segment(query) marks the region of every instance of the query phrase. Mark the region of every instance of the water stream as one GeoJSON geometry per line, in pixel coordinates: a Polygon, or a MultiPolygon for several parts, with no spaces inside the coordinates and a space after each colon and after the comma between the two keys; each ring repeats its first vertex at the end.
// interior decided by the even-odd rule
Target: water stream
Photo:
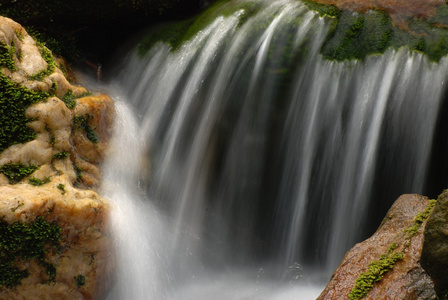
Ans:
{"type": "Polygon", "coordinates": [[[105,164],[103,192],[115,205],[113,218],[119,261],[116,284],[109,299],[315,299],[346,251],[377,227],[380,221],[374,214],[382,215],[400,193],[423,193],[427,178],[437,121],[445,90],[443,85],[448,69],[447,58],[435,65],[422,55],[405,49],[389,50],[383,55],[369,57],[363,61],[333,62],[325,60],[318,54],[328,29],[328,23],[295,0],[268,3],[262,11],[239,27],[240,10],[227,17],[219,17],[174,53],[166,44],[158,44],[143,58],[133,50],[124,57],[115,77],[106,88],[117,102],[118,118],[115,135],[108,160],[105,164]]]}

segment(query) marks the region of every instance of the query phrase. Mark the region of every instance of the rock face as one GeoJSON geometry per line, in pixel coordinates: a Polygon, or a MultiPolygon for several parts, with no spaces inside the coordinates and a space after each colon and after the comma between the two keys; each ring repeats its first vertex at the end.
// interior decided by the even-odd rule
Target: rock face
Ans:
{"type": "MultiPolygon", "coordinates": [[[[60,229],[60,235],[55,247],[45,241],[44,247],[49,251],[42,257],[36,257],[31,259],[15,258],[12,266],[29,274],[15,287],[3,286],[0,290],[0,299],[98,299],[104,290],[108,275],[112,264],[110,239],[107,235],[108,207],[104,200],[93,191],[81,190],[72,187],[66,184],[63,192],[57,188],[59,182],[66,182],[63,180],[55,180],[42,187],[31,187],[27,184],[8,185],[0,187],[0,213],[2,220],[8,224],[33,224],[40,217],[50,224],[56,224],[60,229]],[[55,273],[51,275],[53,269],[55,273]]],[[[28,243],[24,243],[23,247],[29,247],[28,243]]],[[[0,248],[3,254],[5,249],[0,248]]]]}
{"type": "Polygon", "coordinates": [[[374,235],[365,241],[354,246],[345,256],[342,262],[331,278],[329,283],[318,299],[359,299],[363,296],[367,299],[436,299],[433,283],[419,264],[420,254],[423,244],[423,233],[425,214],[429,213],[428,206],[430,202],[427,198],[419,195],[402,195],[394,204],[387,214],[379,228],[374,235]]]}
{"type": "Polygon", "coordinates": [[[0,16],[0,111],[0,212],[0,299],[96,299],[101,298],[114,264],[111,241],[108,227],[109,203],[95,192],[101,178],[99,167],[111,133],[114,111],[113,101],[107,95],[92,95],[84,88],[70,84],[61,70],[62,65],[45,46],[36,42],[18,23],[0,16]]]}
{"type": "Polygon", "coordinates": [[[424,233],[424,243],[421,258],[421,263],[423,267],[433,280],[439,299],[448,299],[448,190],[446,190],[440,195],[436,205],[427,222],[424,233]]]}
{"type": "Polygon", "coordinates": [[[419,0],[398,1],[380,0],[367,1],[359,0],[316,0],[316,2],[324,4],[332,4],[342,9],[346,9],[354,11],[361,11],[366,12],[370,10],[382,10],[388,12],[392,17],[396,23],[401,24],[405,18],[414,17],[420,17],[418,18],[433,16],[436,14],[436,10],[445,2],[442,0],[421,1],[419,0]]]}

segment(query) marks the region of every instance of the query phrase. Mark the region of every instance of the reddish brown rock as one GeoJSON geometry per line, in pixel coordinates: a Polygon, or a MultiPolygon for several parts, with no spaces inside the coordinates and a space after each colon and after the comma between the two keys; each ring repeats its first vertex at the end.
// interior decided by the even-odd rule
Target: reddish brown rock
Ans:
{"type": "Polygon", "coordinates": [[[358,277],[361,273],[365,272],[372,261],[379,260],[381,255],[387,254],[390,246],[394,243],[398,246],[396,250],[404,253],[404,259],[397,262],[391,271],[385,274],[383,278],[375,284],[373,288],[364,299],[435,299],[435,294],[432,282],[421,267],[419,262],[421,250],[423,245],[423,231],[425,223],[420,227],[415,235],[410,240],[403,231],[415,225],[414,218],[419,212],[423,212],[429,203],[428,198],[418,195],[403,195],[396,201],[387,214],[379,228],[373,236],[363,242],[356,245],[346,254],[340,265],[332,276],[329,283],[318,299],[322,300],[332,299],[336,300],[349,299],[349,294],[353,288],[358,277]]]}
{"type": "Polygon", "coordinates": [[[315,0],[315,2],[326,4],[332,4],[342,9],[346,9],[354,11],[359,11],[366,12],[370,10],[381,10],[386,11],[389,13],[396,24],[406,27],[404,19],[410,17],[416,17],[418,18],[434,16],[438,7],[444,4],[445,0],[431,0],[427,1],[419,0],[368,0],[370,1],[362,0],[315,0]]]}

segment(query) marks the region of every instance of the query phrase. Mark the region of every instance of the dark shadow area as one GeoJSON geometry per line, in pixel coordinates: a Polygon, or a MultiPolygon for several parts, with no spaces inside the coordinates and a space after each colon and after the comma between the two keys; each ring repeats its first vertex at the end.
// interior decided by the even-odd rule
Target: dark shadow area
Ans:
{"type": "Polygon", "coordinates": [[[142,29],[157,23],[185,18],[193,15],[206,7],[213,1],[199,0],[98,0],[89,1],[85,0],[77,1],[25,0],[27,1],[11,1],[0,4],[0,14],[10,18],[24,26],[33,36],[42,42],[56,55],[65,57],[72,65],[83,64],[91,68],[96,68],[99,64],[106,65],[116,51],[123,43],[142,29]]]}

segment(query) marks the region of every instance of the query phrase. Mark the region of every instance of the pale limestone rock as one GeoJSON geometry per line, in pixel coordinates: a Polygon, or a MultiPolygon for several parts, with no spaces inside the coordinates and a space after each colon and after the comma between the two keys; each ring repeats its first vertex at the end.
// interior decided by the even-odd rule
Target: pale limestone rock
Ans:
{"type": "Polygon", "coordinates": [[[49,87],[53,82],[57,84],[57,88],[55,94],[57,97],[61,98],[66,94],[68,90],[72,90],[75,96],[79,97],[80,96],[87,93],[87,91],[84,87],[74,86],[70,84],[60,69],[56,69],[56,71],[52,74],[48,76],[48,80],[50,80],[49,87]]]}
{"type": "Polygon", "coordinates": [[[47,68],[47,62],[42,58],[38,48],[34,40],[31,36],[27,35],[22,40],[21,46],[18,50],[22,52],[22,57],[19,63],[18,69],[22,70],[26,76],[31,76],[43,71],[47,68]]]}
{"type": "MultiPolygon", "coordinates": [[[[62,101],[55,97],[51,97],[45,102],[36,104],[27,109],[27,117],[36,120],[28,125],[37,132],[41,132],[45,130],[54,136],[54,148],[60,151],[67,151],[70,149],[69,138],[71,133],[72,117],[72,113],[62,101]]],[[[47,140],[49,143],[49,138],[47,140]]]]}
{"type": "Polygon", "coordinates": [[[26,164],[41,165],[51,160],[52,155],[53,151],[48,142],[40,139],[36,139],[25,144],[20,144],[11,146],[0,154],[0,166],[9,163],[19,163],[26,164]]]}
{"type": "MultiPolygon", "coordinates": [[[[53,73],[38,81],[29,78],[29,77],[47,69],[47,64],[42,58],[39,47],[20,25],[7,18],[0,17],[0,40],[10,46],[12,42],[17,50],[15,61],[17,70],[13,71],[3,68],[2,72],[12,80],[32,90],[48,92],[55,85],[54,96],[43,102],[32,105],[26,110],[26,116],[34,120],[27,125],[37,133],[37,138],[29,143],[15,145],[0,153],[0,165],[11,163],[33,164],[41,167],[47,163],[60,165],[53,172],[66,172],[73,185],[77,179],[74,164],[82,174],[82,179],[76,183],[91,188],[98,187],[101,176],[99,165],[102,161],[109,137],[111,132],[114,109],[113,101],[107,95],[94,95],[78,99],[78,104],[72,111],[60,100],[69,90],[77,97],[87,94],[87,89],[70,84],[60,69],[56,67],[53,73]],[[74,116],[83,116],[88,117],[88,123],[99,139],[94,143],[87,138],[86,132],[72,125],[74,116]],[[53,155],[60,152],[70,152],[71,162],[61,163],[51,159],[53,155]],[[21,60],[17,58],[17,53],[21,53],[21,60]]],[[[0,178],[0,184],[5,184],[4,180],[0,178]]],[[[63,63],[59,58],[55,62],[63,63]]]]}
{"type": "Polygon", "coordinates": [[[18,221],[26,223],[34,221],[37,216],[44,216],[48,222],[56,222],[62,228],[61,237],[61,253],[47,253],[45,260],[52,263],[56,268],[55,284],[41,284],[46,280],[45,269],[33,260],[24,262],[18,265],[29,270],[30,276],[22,280],[22,284],[15,289],[0,289],[0,299],[43,299],[47,295],[53,295],[49,299],[94,299],[100,296],[106,285],[108,270],[114,264],[111,258],[110,239],[108,229],[108,205],[105,200],[92,191],[76,189],[67,184],[64,192],[57,188],[58,184],[69,183],[63,176],[40,187],[31,187],[27,184],[8,185],[0,187],[0,214],[5,222],[10,223],[18,221]],[[78,287],[74,279],[78,275],[85,276],[85,286],[78,287]]]}
{"type": "MultiPolygon", "coordinates": [[[[50,74],[39,81],[32,78],[32,76],[48,69],[48,64],[41,56],[39,47],[20,25],[9,19],[0,16],[0,41],[10,47],[15,46],[14,60],[17,70],[9,70],[4,66],[0,71],[11,80],[32,90],[49,92],[52,96],[43,101],[28,107],[26,111],[26,117],[33,120],[27,124],[37,135],[36,139],[26,143],[13,145],[0,153],[0,167],[10,164],[36,165],[38,169],[13,186],[6,176],[0,173],[0,220],[9,224],[20,222],[30,224],[41,216],[48,222],[56,222],[61,229],[60,252],[50,251],[45,255],[45,260],[56,268],[55,282],[49,284],[45,268],[34,259],[23,259],[14,262],[19,269],[27,269],[30,275],[22,280],[20,285],[14,288],[0,287],[0,299],[101,299],[114,265],[108,226],[109,205],[106,200],[100,197],[94,190],[99,184],[101,173],[99,166],[102,161],[111,132],[114,114],[114,103],[107,95],[94,95],[77,100],[77,108],[69,109],[62,99],[69,90],[78,98],[87,93],[85,88],[70,84],[62,72],[58,67],[50,74]],[[82,115],[88,119],[88,130],[75,125],[73,119],[82,115]],[[85,278],[85,285],[77,286],[75,277],[80,275],[85,278]],[[93,131],[98,140],[94,142],[87,137],[87,130],[93,131]],[[29,179],[42,181],[40,186],[34,186],[29,183],[29,179]]],[[[64,63],[59,59],[55,59],[58,65],[64,63]]]]}

